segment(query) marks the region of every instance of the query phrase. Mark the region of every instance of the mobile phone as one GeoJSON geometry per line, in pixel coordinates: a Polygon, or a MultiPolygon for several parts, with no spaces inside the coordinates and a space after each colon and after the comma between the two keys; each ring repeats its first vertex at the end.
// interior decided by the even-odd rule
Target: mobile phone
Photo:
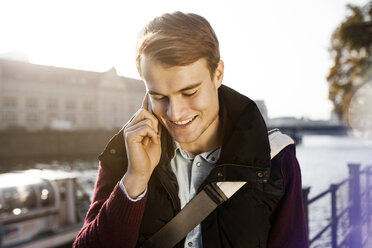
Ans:
{"type": "Polygon", "coordinates": [[[148,99],[148,111],[153,114],[152,106],[151,103],[150,99],[148,99]]]}
{"type": "MultiPolygon", "coordinates": [[[[148,111],[152,114],[158,119],[158,121],[160,119],[156,116],[153,112],[153,111],[150,99],[148,99],[148,111]]],[[[159,128],[161,128],[160,120],[159,123],[159,128]]]]}

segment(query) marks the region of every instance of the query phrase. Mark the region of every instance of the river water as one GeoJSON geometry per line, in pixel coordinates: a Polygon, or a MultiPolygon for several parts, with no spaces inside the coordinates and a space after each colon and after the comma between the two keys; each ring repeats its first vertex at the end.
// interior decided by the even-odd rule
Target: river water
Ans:
{"type": "Polygon", "coordinates": [[[303,186],[311,186],[310,197],[328,188],[331,183],[337,183],[348,176],[348,163],[359,163],[363,166],[368,165],[372,165],[372,140],[368,140],[345,136],[327,136],[304,136],[303,141],[301,144],[297,146],[297,158],[300,164],[302,175],[302,180],[303,186]]]}

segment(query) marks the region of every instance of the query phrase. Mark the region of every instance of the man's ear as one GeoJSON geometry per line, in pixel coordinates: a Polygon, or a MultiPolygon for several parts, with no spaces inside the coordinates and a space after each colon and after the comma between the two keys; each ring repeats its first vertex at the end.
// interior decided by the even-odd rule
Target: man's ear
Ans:
{"type": "Polygon", "coordinates": [[[220,60],[215,71],[214,76],[214,81],[216,88],[219,88],[221,85],[223,80],[224,72],[224,62],[221,60],[220,60]]]}

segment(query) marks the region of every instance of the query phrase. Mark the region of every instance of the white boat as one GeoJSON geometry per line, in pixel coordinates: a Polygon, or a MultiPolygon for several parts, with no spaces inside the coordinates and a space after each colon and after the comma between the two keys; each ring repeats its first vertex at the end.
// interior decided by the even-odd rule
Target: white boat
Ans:
{"type": "Polygon", "coordinates": [[[85,215],[90,203],[89,197],[77,181],[80,175],[78,172],[72,172],[49,170],[43,170],[34,169],[30,170],[0,174],[0,248],[39,248],[54,247],[70,243],[74,240],[82,226],[85,215]]]}

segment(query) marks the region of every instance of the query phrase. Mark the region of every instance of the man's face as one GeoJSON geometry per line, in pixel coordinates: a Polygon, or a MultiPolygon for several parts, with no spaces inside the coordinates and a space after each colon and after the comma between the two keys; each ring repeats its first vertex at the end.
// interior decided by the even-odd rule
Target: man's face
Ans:
{"type": "Polygon", "coordinates": [[[156,61],[148,59],[144,55],[141,64],[141,68],[146,86],[149,93],[153,112],[175,140],[180,143],[185,150],[187,147],[200,148],[206,146],[205,142],[210,142],[211,138],[217,135],[219,119],[218,118],[219,105],[218,100],[218,89],[222,83],[223,75],[223,63],[221,60],[212,79],[205,59],[200,59],[194,63],[188,66],[164,67],[156,61]]]}

